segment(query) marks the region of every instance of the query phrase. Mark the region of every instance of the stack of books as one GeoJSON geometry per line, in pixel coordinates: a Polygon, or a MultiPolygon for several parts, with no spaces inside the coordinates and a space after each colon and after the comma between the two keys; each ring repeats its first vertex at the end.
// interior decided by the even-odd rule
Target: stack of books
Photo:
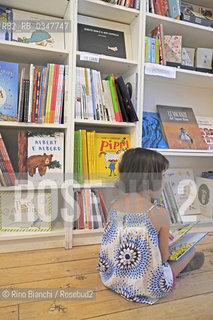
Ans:
{"type": "Polygon", "coordinates": [[[86,189],[82,189],[79,191],[75,191],[74,196],[75,200],[75,204],[74,213],[75,213],[74,220],[74,229],[96,229],[103,228],[106,224],[108,212],[104,201],[101,192],[96,190],[86,189]]]}

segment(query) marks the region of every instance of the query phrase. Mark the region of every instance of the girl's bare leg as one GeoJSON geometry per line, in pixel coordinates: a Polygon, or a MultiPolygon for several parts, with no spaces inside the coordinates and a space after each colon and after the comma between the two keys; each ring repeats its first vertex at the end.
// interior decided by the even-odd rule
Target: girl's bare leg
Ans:
{"type": "Polygon", "coordinates": [[[184,255],[179,261],[175,261],[169,262],[170,265],[175,277],[185,268],[194,256],[195,254],[195,250],[193,247],[189,252],[184,255]]]}

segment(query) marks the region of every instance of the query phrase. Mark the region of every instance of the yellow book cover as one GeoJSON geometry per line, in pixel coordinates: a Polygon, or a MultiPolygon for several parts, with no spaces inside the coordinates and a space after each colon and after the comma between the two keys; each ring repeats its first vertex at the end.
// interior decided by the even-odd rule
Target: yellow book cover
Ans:
{"type": "Polygon", "coordinates": [[[95,149],[95,140],[96,132],[94,131],[90,133],[92,134],[90,136],[91,152],[91,175],[90,180],[94,181],[95,179],[96,181],[96,159],[94,151],[95,149]]]}
{"type": "Polygon", "coordinates": [[[54,71],[54,64],[49,64],[49,75],[47,89],[47,98],[46,102],[45,119],[45,123],[49,123],[50,113],[51,104],[52,90],[53,81],[54,71]]]}
{"type": "Polygon", "coordinates": [[[82,134],[82,152],[83,168],[83,177],[84,183],[88,182],[89,177],[88,174],[89,173],[88,162],[87,145],[87,135],[86,130],[81,130],[82,134]]]}
{"type": "Polygon", "coordinates": [[[124,134],[102,133],[95,133],[95,149],[94,149],[96,172],[96,180],[104,182],[112,182],[118,179],[118,166],[121,159],[125,151],[131,147],[130,136],[129,134],[124,134]]]}

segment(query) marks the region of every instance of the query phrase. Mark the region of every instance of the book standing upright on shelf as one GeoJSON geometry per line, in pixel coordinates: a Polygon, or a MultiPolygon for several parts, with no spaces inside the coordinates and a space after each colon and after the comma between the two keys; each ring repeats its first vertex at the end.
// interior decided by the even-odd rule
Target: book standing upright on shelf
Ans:
{"type": "Polygon", "coordinates": [[[203,140],[192,108],[181,107],[167,106],[157,105],[157,109],[159,114],[164,132],[169,148],[174,149],[197,149],[206,150],[207,146],[203,140]]]}
{"type": "Polygon", "coordinates": [[[11,22],[12,24],[12,10],[11,8],[7,8],[2,6],[0,6],[0,40],[7,40],[11,41],[12,35],[12,29],[13,28],[9,27],[11,22]],[[6,27],[7,25],[8,27],[6,27]]]}

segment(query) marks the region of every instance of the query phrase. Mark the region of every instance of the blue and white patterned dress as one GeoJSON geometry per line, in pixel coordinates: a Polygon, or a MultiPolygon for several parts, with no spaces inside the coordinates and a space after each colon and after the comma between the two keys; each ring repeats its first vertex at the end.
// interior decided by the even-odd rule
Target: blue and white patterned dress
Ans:
{"type": "Polygon", "coordinates": [[[168,263],[162,263],[158,240],[158,233],[150,220],[149,213],[153,206],[145,213],[126,213],[112,209],[109,214],[109,218],[104,230],[97,268],[100,273],[101,279],[105,286],[116,292],[128,300],[142,303],[151,304],[155,303],[159,298],[167,296],[172,291],[173,285],[173,276],[171,268],[168,263]]]}

